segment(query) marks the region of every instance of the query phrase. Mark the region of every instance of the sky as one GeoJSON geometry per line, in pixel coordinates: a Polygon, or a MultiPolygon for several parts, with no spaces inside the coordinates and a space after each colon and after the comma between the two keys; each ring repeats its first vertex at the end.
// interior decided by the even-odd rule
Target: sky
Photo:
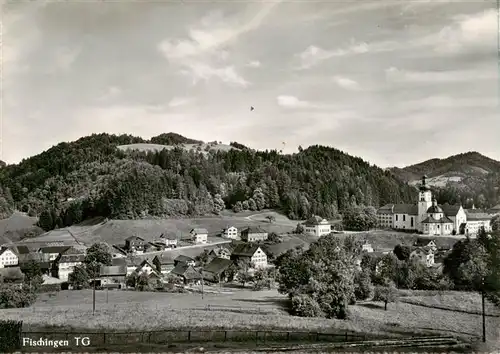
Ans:
{"type": "Polygon", "coordinates": [[[468,151],[476,151],[500,161],[498,17],[495,0],[457,1],[387,1],[383,0],[291,1],[164,1],[146,2],[121,1],[9,2],[4,0],[2,7],[2,160],[14,164],[64,141],[73,141],[93,133],[130,134],[148,139],[161,133],[175,132],[187,137],[206,141],[239,142],[256,149],[283,149],[288,154],[315,144],[331,146],[382,167],[411,165],[431,158],[441,158],[468,151]]]}

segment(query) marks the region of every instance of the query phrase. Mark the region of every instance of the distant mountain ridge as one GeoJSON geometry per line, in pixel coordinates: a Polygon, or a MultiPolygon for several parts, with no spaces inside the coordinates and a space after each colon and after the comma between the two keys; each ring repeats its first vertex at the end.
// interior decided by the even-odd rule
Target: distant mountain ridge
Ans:
{"type": "Polygon", "coordinates": [[[442,159],[436,158],[402,168],[394,167],[388,169],[392,174],[401,180],[411,185],[416,186],[420,183],[422,176],[426,174],[428,184],[432,187],[440,190],[435,193],[445,199],[449,200],[449,194],[458,194],[457,198],[463,203],[469,204],[472,203],[486,207],[494,205],[499,202],[500,172],[500,161],[495,160],[474,151],[455,155],[442,159]],[[471,199],[470,203],[465,201],[471,199]]]}
{"type": "Polygon", "coordinates": [[[424,174],[431,178],[442,176],[457,177],[483,176],[490,173],[500,173],[500,162],[485,156],[477,152],[468,152],[463,154],[454,155],[444,159],[435,158],[416,164],[402,168],[393,167],[388,169],[403,180],[409,182],[420,180],[424,174]]]}

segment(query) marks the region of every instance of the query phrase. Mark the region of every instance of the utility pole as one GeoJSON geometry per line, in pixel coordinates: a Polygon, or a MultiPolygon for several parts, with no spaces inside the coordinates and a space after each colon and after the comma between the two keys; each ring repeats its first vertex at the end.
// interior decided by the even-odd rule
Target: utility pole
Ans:
{"type": "Polygon", "coordinates": [[[93,316],[95,313],[95,303],[96,295],[95,297],[96,287],[96,283],[95,285],[96,281],[94,277],[93,282],[93,316]]]}
{"type": "Polygon", "coordinates": [[[485,300],[484,281],[484,276],[482,279],[481,285],[481,289],[482,307],[482,341],[485,342],[486,342],[486,332],[485,313],[485,300]]]}
{"type": "Polygon", "coordinates": [[[202,295],[202,299],[204,299],[204,286],[203,271],[203,265],[200,270],[201,278],[201,285],[202,295]]]}

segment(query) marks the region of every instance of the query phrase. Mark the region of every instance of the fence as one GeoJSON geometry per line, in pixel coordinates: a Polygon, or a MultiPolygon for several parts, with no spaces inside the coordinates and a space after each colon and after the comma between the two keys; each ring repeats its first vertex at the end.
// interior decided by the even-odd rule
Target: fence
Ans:
{"type": "Polygon", "coordinates": [[[52,346],[55,342],[59,347],[72,348],[79,346],[88,346],[92,347],[99,346],[127,345],[140,344],[157,344],[208,343],[241,342],[258,346],[267,344],[288,342],[289,343],[337,343],[375,339],[375,337],[347,331],[340,333],[305,332],[289,331],[225,330],[227,329],[207,330],[170,330],[127,332],[60,332],[48,331],[34,332],[28,331],[20,333],[25,345],[30,345],[30,340],[36,341],[41,338],[45,341],[43,346],[52,346]]]}

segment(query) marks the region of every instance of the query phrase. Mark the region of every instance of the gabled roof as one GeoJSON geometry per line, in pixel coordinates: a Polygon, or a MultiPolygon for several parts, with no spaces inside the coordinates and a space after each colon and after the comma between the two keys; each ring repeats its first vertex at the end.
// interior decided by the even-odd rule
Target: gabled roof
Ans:
{"type": "Polygon", "coordinates": [[[395,204],[394,207],[394,213],[397,214],[403,214],[414,215],[418,215],[418,206],[415,204],[395,204]]]}
{"type": "Polygon", "coordinates": [[[417,238],[414,243],[414,246],[418,246],[421,247],[427,246],[430,242],[434,242],[436,245],[435,239],[423,238],[417,238]]]}
{"type": "Polygon", "coordinates": [[[227,259],[221,258],[214,258],[210,263],[203,268],[204,273],[205,272],[212,273],[216,275],[221,273],[223,272],[230,267],[233,263],[233,261],[227,259]]]}
{"type": "Polygon", "coordinates": [[[467,221],[468,220],[472,220],[470,221],[479,220],[491,220],[492,218],[492,216],[486,213],[482,212],[471,212],[470,210],[466,210],[467,221]]]}
{"type": "Polygon", "coordinates": [[[393,210],[394,204],[387,204],[381,207],[377,210],[377,213],[382,214],[388,214],[386,213],[392,214],[393,212],[393,210]]]}
{"type": "Polygon", "coordinates": [[[85,255],[83,254],[70,254],[66,255],[62,255],[59,260],[59,264],[62,263],[74,263],[83,262],[85,258],[85,255]]]}
{"type": "Polygon", "coordinates": [[[32,253],[35,250],[33,250],[27,246],[21,245],[17,246],[16,245],[17,252],[15,252],[19,255],[32,253]]]}
{"type": "Polygon", "coordinates": [[[438,220],[430,216],[423,220],[422,223],[435,224],[453,223],[453,221],[446,216],[444,216],[440,219],[438,220]]]}
{"type": "Polygon", "coordinates": [[[127,266],[127,262],[125,258],[114,258],[111,260],[112,266],[127,266]]]}
{"type": "Polygon", "coordinates": [[[442,204],[444,205],[440,205],[440,206],[443,211],[445,215],[450,216],[456,216],[461,207],[462,206],[458,205],[442,204]]]}
{"type": "Polygon", "coordinates": [[[218,256],[219,255],[223,253],[231,254],[231,250],[225,247],[223,247],[219,246],[211,250],[210,253],[212,253],[218,256]]]}
{"type": "Polygon", "coordinates": [[[171,272],[171,274],[181,276],[188,280],[195,279],[201,279],[201,274],[195,270],[193,266],[189,266],[185,264],[178,264],[171,272]]]}
{"type": "Polygon", "coordinates": [[[231,225],[229,226],[228,226],[222,229],[223,232],[231,228],[237,229],[235,226],[231,225]]]}
{"type": "Polygon", "coordinates": [[[184,255],[180,255],[174,259],[176,260],[174,261],[181,262],[192,262],[196,261],[192,258],[184,255]]]}
{"type": "Polygon", "coordinates": [[[125,260],[127,267],[136,267],[140,265],[142,261],[142,259],[138,258],[126,258],[125,260]]]}
{"type": "Polygon", "coordinates": [[[127,238],[126,237],[125,241],[133,241],[135,240],[144,241],[144,239],[138,236],[131,236],[127,238]]]}
{"type": "MultiPolygon", "coordinates": [[[[239,245],[233,250],[232,255],[235,256],[252,257],[259,248],[260,248],[259,245],[244,243],[246,244],[241,244],[239,245]]],[[[264,252],[262,248],[260,249],[264,252]]]]}
{"type": "Polygon", "coordinates": [[[103,277],[124,276],[126,276],[127,272],[127,267],[122,265],[120,266],[101,266],[100,269],[100,276],[103,277]]]}
{"type": "Polygon", "coordinates": [[[176,240],[179,238],[174,233],[170,232],[164,232],[166,233],[162,233],[159,237],[161,239],[176,240]]]}
{"type": "Polygon", "coordinates": [[[204,228],[193,228],[190,232],[190,233],[199,234],[208,234],[208,230],[204,228]]]}
{"type": "Polygon", "coordinates": [[[72,248],[69,246],[52,246],[48,247],[43,247],[39,249],[39,252],[43,253],[52,254],[57,254],[62,253],[66,251],[70,248],[72,248]]]}
{"type": "Polygon", "coordinates": [[[160,265],[166,265],[173,264],[174,262],[171,258],[165,257],[163,254],[159,256],[157,254],[153,259],[152,261],[154,264],[155,258],[158,262],[159,260],[160,265]]]}
{"type": "Polygon", "coordinates": [[[320,225],[324,219],[325,223],[326,222],[328,221],[323,218],[319,216],[315,215],[310,218],[304,223],[307,226],[313,226],[320,225]]]}
{"type": "Polygon", "coordinates": [[[267,233],[267,231],[262,229],[263,228],[253,226],[252,227],[248,227],[241,231],[241,233],[256,234],[267,233]]]}
{"type": "Polygon", "coordinates": [[[1,247],[0,250],[0,256],[5,252],[8,250],[9,250],[17,256],[16,252],[14,251],[15,250],[7,247],[1,247]]]}

